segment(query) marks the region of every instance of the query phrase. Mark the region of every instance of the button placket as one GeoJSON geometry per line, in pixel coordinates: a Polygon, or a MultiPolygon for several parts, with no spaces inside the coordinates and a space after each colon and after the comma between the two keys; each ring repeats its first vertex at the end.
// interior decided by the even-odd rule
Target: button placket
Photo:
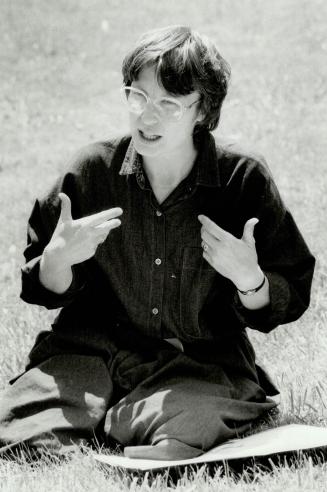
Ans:
{"type": "Polygon", "coordinates": [[[165,218],[163,214],[160,210],[156,209],[155,208],[153,216],[153,248],[152,252],[153,256],[151,271],[151,279],[150,302],[149,309],[150,313],[149,324],[149,329],[152,334],[156,333],[161,337],[162,310],[165,269],[161,267],[164,265],[165,251],[165,218]]]}

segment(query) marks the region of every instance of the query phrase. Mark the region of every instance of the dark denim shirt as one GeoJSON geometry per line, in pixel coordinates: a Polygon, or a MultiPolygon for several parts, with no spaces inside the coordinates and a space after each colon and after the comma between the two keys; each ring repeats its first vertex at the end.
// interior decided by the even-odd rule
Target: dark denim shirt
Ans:
{"type": "Polygon", "coordinates": [[[133,328],[134,332],[159,339],[177,337],[186,343],[220,340],[235,336],[247,327],[266,332],[283,323],[288,323],[299,318],[309,305],[314,259],[307,247],[290,213],[283,203],[269,170],[263,159],[218,144],[210,133],[202,133],[194,140],[199,154],[190,173],[159,206],[142,167],[142,158],[135,150],[130,137],[94,144],[81,150],[70,164],[66,172],[44,198],[36,201],[28,224],[28,245],[24,253],[27,263],[22,269],[22,299],[28,302],[45,306],[49,309],[63,307],[55,322],[56,329],[67,330],[91,325],[96,337],[97,326],[108,327],[108,334],[118,330],[122,333],[125,325],[133,328]],[[82,264],[73,266],[74,278],[68,291],[61,295],[50,292],[41,285],[38,279],[39,260],[44,248],[49,241],[58,219],[60,201],[57,195],[61,190],[71,197],[73,218],[80,218],[116,206],[123,208],[122,225],[110,233],[105,242],[99,246],[94,257],[82,264]],[[219,274],[202,258],[199,214],[203,214],[237,237],[241,237],[245,222],[255,216],[260,220],[254,229],[259,263],[269,280],[270,297],[271,301],[268,307],[253,311],[241,306],[234,284],[219,274]]]}

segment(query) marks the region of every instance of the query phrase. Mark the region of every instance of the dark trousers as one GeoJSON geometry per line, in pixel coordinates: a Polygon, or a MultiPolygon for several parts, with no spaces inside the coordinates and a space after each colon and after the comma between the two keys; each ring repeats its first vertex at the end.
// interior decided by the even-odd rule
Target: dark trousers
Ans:
{"type": "MultiPolygon", "coordinates": [[[[164,341],[148,346],[137,347],[137,351],[130,349],[120,349],[113,345],[111,356],[74,353],[76,347],[68,353],[56,353],[33,365],[1,394],[0,401],[0,444],[6,448],[22,443],[37,449],[45,449],[54,453],[64,453],[73,449],[78,445],[95,440],[104,443],[115,441],[126,447],[125,453],[132,456],[174,459],[193,457],[230,438],[240,435],[250,427],[252,422],[277,404],[267,397],[249,364],[247,370],[239,363],[230,371],[223,360],[230,361],[231,357],[220,357],[221,363],[217,363],[217,355],[204,354],[200,356],[183,353],[164,341]]],[[[46,353],[46,346],[57,352],[61,342],[56,334],[50,332],[40,343],[35,345],[37,354],[46,353]]]]}

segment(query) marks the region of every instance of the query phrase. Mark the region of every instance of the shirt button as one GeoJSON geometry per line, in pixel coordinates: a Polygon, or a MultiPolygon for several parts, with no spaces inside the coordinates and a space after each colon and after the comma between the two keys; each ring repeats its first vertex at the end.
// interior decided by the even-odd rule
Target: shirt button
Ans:
{"type": "Polygon", "coordinates": [[[162,262],[160,258],[159,258],[155,259],[155,261],[156,265],[160,265],[162,262]]]}
{"type": "Polygon", "coordinates": [[[158,217],[162,216],[162,213],[158,210],[156,210],[156,214],[158,217]]]}
{"type": "Polygon", "coordinates": [[[153,314],[156,315],[158,314],[159,310],[157,308],[153,308],[152,311],[153,314]]]}

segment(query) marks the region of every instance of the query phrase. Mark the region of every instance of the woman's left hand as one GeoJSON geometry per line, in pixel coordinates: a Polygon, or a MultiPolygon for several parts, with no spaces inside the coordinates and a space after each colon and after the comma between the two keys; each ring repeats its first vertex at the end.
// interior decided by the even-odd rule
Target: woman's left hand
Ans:
{"type": "Polygon", "coordinates": [[[258,258],[255,245],[254,232],[254,227],[260,221],[256,218],[251,218],[245,223],[242,238],[238,239],[230,233],[221,228],[206,216],[200,215],[198,218],[202,226],[201,233],[203,252],[203,256],[210,265],[219,273],[233,282],[237,289],[244,291],[255,288],[262,281],[263,273],[258,264],[258,258]]]}

